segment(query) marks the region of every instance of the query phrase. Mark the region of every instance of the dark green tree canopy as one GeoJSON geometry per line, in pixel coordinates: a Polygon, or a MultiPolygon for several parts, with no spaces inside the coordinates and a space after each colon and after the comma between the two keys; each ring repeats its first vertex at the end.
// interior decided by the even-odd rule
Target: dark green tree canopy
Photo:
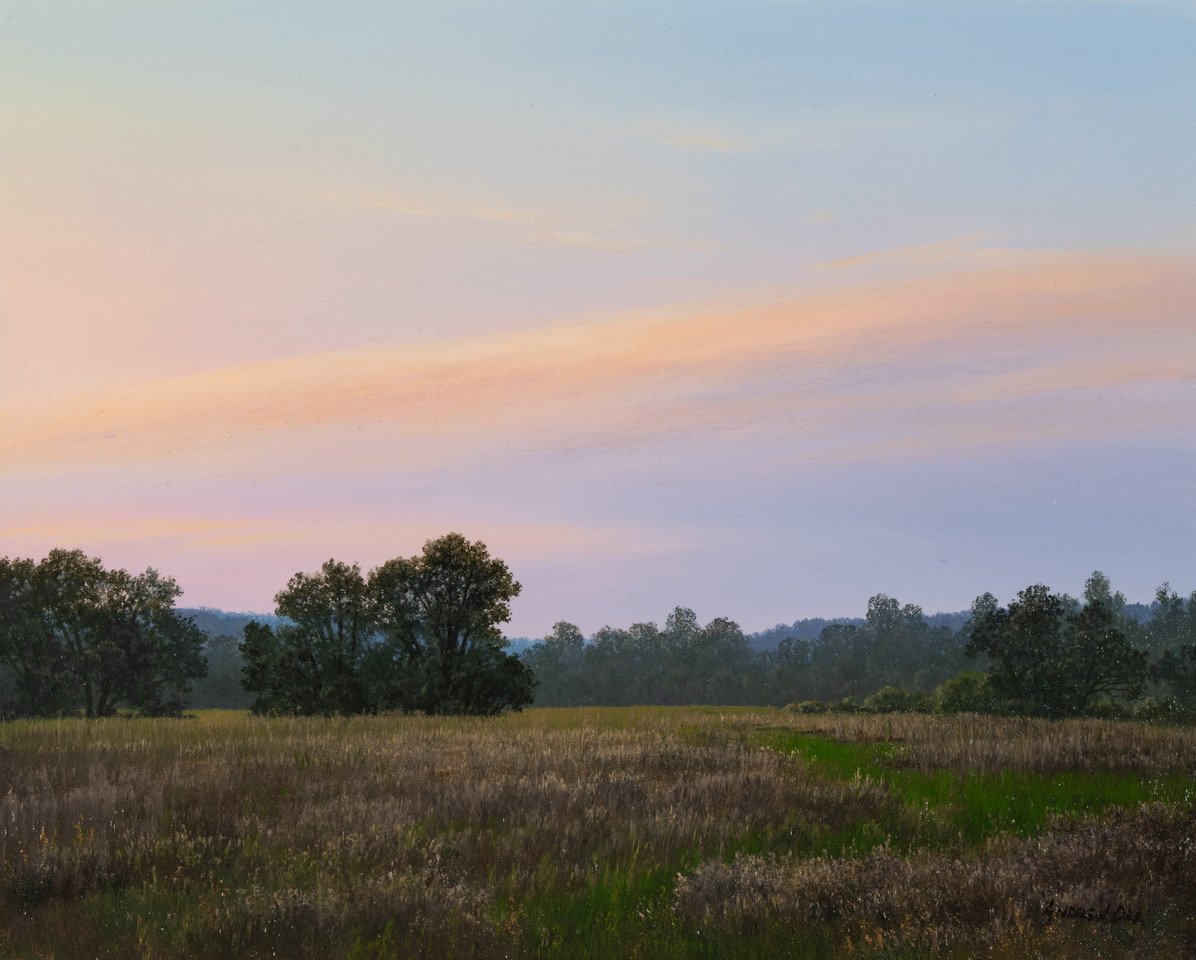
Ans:
{"type": "Polygon", "coordinates": [[[1045,585],[1033,585],[1020,592],[1017,599],[1004,610],[990,593],[980,596],[974,604],[967,650],[970,655],[982,655],[990,658],[989,687],[996,705],[1006,710],[1055,717],[1075,716],[1084,713],[1098,697],[1137,697],[1146,679],[1147,654],[1134,648],[1128,639],[1123,616],[1124,598],[1110,592],[1107,578],[1097,571],[1087,582],[1083,604],[1065,595],[1052,593],[1045,585]]]}
{"type": "Polygon", "coordinates": [[[1163,584],[1157,592],[1155,612],[1145,629],[1147,648],[1159,652],[1158,660],[1151,668],[1151,677],[1182,713],[1190,718],[1196,718],[1196,592],[1192,593],[1186,601],[1172,590],[1168,584],[1163,584]]]}
{"type": "Polygon", "coordinates": [[[420,555],[389,560],[363,577],[359,568],[329,560],[318,575],[296,574],[276,598],[277,614],[286,621],[277,630],[255,623],[244,629],[245,689],[258,693],[255,710],[297,713],[351,713],[391,709],[432,713],[492,714],[530,704],[533,681],[530,669],[503,650],[507,643],[498,625],[510,619],[510,602],[521,590],[503,561],[490,557],[485,545],[454,533],[426,543],[420,555]]]}
{"type": "Polygon", "coordinates": [[[369,574],[369,585],[384,642],[372,661],[391,682],[376,697],[380,706],[433,713],[493,714],[508,708],[519,708],[531,702],[532,674],[518,659],[504,652],[507,643],[498,625],[511,619],[510,602],[521,590],[504,561],[491,557],[483,542],[471,542],[456,532],[425,544],[421,555],[390,560],[369,574]]]}
{"type": "Polygon", "coordinates": [[[368,706],[363,677],[363,663],[375,631],[373,608],[364,578],[357,566],[328,560],[316,574],[297,573],[276,597],[277,615],[284,620],[276,629],[253,621],[244,628],[243,650],[245,688],[259,694],[254,708],[260,712],[312,713],[319,714],[363,712],[368,706]]]}
{"type": "Polygon", "coordinates": [[[123,705],[151,715],[181,713],[182,698],[191,680],[204,675],[203,633],[173,608],[181,592],[175,581],[150,568],[138,576],[123,570],[106,570],[98,559],[87,557],[83,552],[57,549],[41,561],[0,559],[0,662],[12,676],[11,691],[0,709],[9,714],[62,714],[81,709],[88,716],[107,716],[123,705]]]}

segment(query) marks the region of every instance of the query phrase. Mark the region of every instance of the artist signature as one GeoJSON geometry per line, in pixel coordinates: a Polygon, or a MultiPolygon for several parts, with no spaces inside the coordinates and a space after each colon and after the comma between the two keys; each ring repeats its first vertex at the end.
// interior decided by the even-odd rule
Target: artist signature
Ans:
{"type": "Polygon", "coordinates": [[[1054,897],[1042,907],[1042,918],[1048,922],[1058,919],[1074,919],[1095,922],[1118,923],[1133,923],[1140,924],[1144,922],[1141,910],[1118,903],[1107,902],[1098,906],[1077,904],[1069,902],[1060,903],[1054,897]]]}

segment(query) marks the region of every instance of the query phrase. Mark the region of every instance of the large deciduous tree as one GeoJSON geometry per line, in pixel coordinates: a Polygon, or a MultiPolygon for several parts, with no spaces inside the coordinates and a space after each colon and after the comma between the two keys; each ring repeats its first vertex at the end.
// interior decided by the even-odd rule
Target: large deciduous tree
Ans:
{"type": "Polygon", "coordinates": [[[0,557],[0,716],[51,715],[69,710],[76,682],[72,679],[64,638],[52,628],[41,594],[42,580],[36,563],[29,559],[0,557]]]}
{"type": "Polygon", "coordinates": [[[204,675],[203,635],[189,619],[181,617],[173,607],[181,592],[174,580],[151,569],[136,575],[120,570],[106,570],[100,561],[79,551],[54,550],[42,561],[0,559],[0,662],[11,676],[11,691],[0,709],[9,714],[59,714],[82,710],[88,717],[109,715],[121,706],[156,715],[179,713],[190,681],[204,675]]]}
{"type": "Polygon", "coordinates": [[[363,577],[359,568],[330,560],[317,575],[297,574],[276,598],[277,615],[284,621],[276,630],[257,623],[246,626],[242,648],[245,661],[244,687],[258,694],[255,711],[296,713],[353,713],[392,709],[430,713],[492,714],[531,703],[532,671],[502,649],[508,644],[498,625],[510,619],[510,601],[521,590],[504,562],[490,556],[485,545],[454,533],[426,543],[421,555],[390,560],[363,577]]]}
{"type": "Polygon", "coordinates": [[[134,576],[123,570],[110,571],[105,579],[96,640],[100,654],[96,659],[94,713],[101,715],[112,713],[121,703],[148,715],[177,715],[182,712],[183,700],[191,679],[202,677],[206,672],[206,661],[202,653],[205,636],[190,619],[179,616],[173,606],[181,591],[174,580],[151,569],[134,576]]]}
{"type": "Polygon", "coordinates": [[[1083,605],[1067,595],[1054,594],[1044,585],[1029,586],[1004,610],[990,593],[980,596],[973,605],[967,653],[990,657],[989,687],[996,704],[1006,710],[1053,717],[1082,715],[1099,697],[1135,697],[1141,692],[1146,676],[1146,654],[1130,645],[1123,623],[1124,598],[1110,591],[1107,579],[1097,571],[1087,582],[1083,605]]]}
{"type": "Polygon", "coordinates": [[[316,574],[296,573],[275,599],[277,615],[284,621],[276,628],[255,622],[245,626],[242,650],[245,662],[245,687],[259,694],[254,706],[258,712],[277,712],[322,714],[363,712],[369,708],[361,666],[375,631],[373,607],[360,567],[329,559],[316,574]]]}
{"type": "Polygon", "coordinates": [[[379,675],[390,680],[378,693],[381,706],[430,713],[491,714],[531,704],[534,681],[531,672],[520,660],[504,651],[507,642],[498,625],[511,619],[510,602],[522,589],[502,560],[491,557],[482,541],[471,542],[457,532],[426,543],[420,555],[388,561],[370,573],[369,584],[374,600],[378,627],[385,640],[371,659],[379,675]]]}

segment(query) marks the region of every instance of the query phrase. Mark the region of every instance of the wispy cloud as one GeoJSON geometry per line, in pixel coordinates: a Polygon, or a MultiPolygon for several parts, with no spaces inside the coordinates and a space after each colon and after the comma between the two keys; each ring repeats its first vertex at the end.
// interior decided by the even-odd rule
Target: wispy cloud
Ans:
{"type": "Polygon", "coordinates": [[[66,510],[67,517],[10,520],[0,527],[0,538],[25,541],[43,540],[49,543],[76,542],[102,542],[110,544],[129,542],[160,541],[218,542],[228,535],[245,533],[245,522],[223,518],[184,516],[149,516],[130,514],[104,517],[91,512],[73,515],[66,510]]]}
{"type": "Polygon", "coordinates": [[[363,193],[347,194],[328,191],[312,191],[305,196],[312,201],[336,206],[355,207],[415,218],[446,218],[498,223],[519,224],[536,223],[549,218],[531,211],[487,206],[445,199],[430,199],[391,193],[363,193]]]}
{"type": "Polygon", "coordinates": [[[375,211],[381,213],[416,219],[439,219],[489,224],[506,229],[514,242],[548,246],[575,247],[615,253],[628,253],[648,249],[707,250],[713,245],[699,241],[679,241],[664,237],[637,235],[622,228],[617,223],[568,213],[531,210],[481,204],[443,198],[433,199],[393,193],[340,193],[328,191],[314,191],[305,195],[308,200],[317,203],[375,211]]]}
{"type": "Polygon", "coordinates": [[[526,237],[526,243],[568,247],[573,246],[619,253],[626,253],[644,249],[665,249],[691,251],[708,251],[720,249],[718,244],[700,240],[677,240],[623,236],[616,234],[605,235],[578,230],[545,230],[526,237]]]}
{"type": "Polygon", "coordinates": [[[826,209],[816,209],[805,213],[802,217],[803,222],[811,225],[820,226],[829,224],[835,222],[836,216],[833,211],[826,209]]]}
{"type": "Polygon", "coordinates": [[[632,136],[660,145],[686,150],[724,154],[745,153],[753,148],[752,138],[720,129],[718,124],[699,119],[690,120],[661,118],[657,119],[643,119],[631,122],[627,128],[632,136]]]}
{"type": "Polygon", "coordinates": [[[109,392],[59,405],[7,412],[0,424],[0,471],[71,470],[88,463],[171,462],[201,455],[209,462],[271,462],[284,471],[322,447],[360,462],[382,455],[396,470],[520,448],[675,442],[683,436],[706,435],[726,444],[761,434],[812,450],[874,440],[878,422],[897,437],[932,432],[948,444],[1015,414],[1022,423],[1096,423],[1136,391],[1162,390],[1158,404],[1196,413],[1190,372],[1196,365],[1196,270],[1182,258],[1031,257],[1013,263],[868,284],[734,310],[678,309],[415,346],[395,344],[249,364],[109,392]]]}
{"type": "Polygon", "coordinates": [[[728,137],[701,133],[682,131],[674,134],[658,137],[656,142],[667,146],[710,151],[721,153],[741,153],[749,149],[750,145],[747,141],[734,139],[728,137]]]}
{"type": "Polygon", "coordinates": [[[631,252],[652,245],[646,239],[630,237],[606,236],[579,230],[550,229],[530,235],[525,239],[528,243],[554,246],[581,247],[619,253],[631,252]]]}
{"type": "Polygon", "coordinates": [[[990,245],[997,235],[992,232],[981,232],[951,238],[926,244],[905,246],[872,251],[857,255],[839,258],[818,264],[817,268],[825,270],[849,270],[865,267],[941,267],[949,264],[977,266],[988,266],[1018,258],[1026,259],[1026,252],[996,248],[990,245]]]}

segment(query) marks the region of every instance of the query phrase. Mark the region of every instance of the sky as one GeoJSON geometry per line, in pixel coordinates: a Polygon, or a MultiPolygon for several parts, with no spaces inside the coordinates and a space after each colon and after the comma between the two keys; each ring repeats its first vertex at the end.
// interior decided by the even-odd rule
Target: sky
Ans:
{"type": "Polygon", "coordinates": [[[678,604],[756,630],[800,617],[858,615],[877,592],[934,611],[963,609],[986,590],[1005,600],[1033,582],[1076,594],[1096,568],[1132,599],[1148,600],[1164,580],[1185,594],[1196,585],[1196,4],[1135,2],[740,2],[230,3],[37,1],[0,3],[0,556],[41,556],[54,547],[80,548],[112,565],[176,577],[186,605],[266,612],[289,577],[333,557],[369,568],[451,530],[485,542],[523,584],[507,633],[542,637],[558,619],[592,630],[663,618],[678,604]]]}

